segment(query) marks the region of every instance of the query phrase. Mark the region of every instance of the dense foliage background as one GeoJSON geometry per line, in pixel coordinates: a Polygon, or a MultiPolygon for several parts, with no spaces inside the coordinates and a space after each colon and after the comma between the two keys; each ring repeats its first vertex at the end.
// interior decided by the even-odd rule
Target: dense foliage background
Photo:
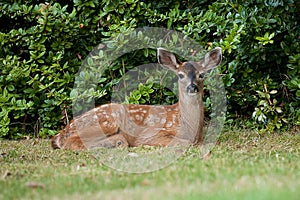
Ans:
{"type": "MultiPolygon", "coordinates": [[[[56,134],[64,123],[66,113],[71,114],[70,108],[71,102],[70,94],[74,85],[75,76],[84,59],[93,48],[107,38],[140,27],[163,27],[181,32],[193,39],[208,50],[216,46],[223,47],[224,60],[220,68],[226,88],[228,101],[227,124],[234,124],[239,123],[244,126],[270,132],[300,126],[300,50],[299,46],[300,36],[299,18],[300,14],[299,4],[291,0],[266,0],[244,1],[240,0],[192,1],[123,0],[119,1],[107,0],[99,0],[83,1],[79,0],[67,1],[52,1],[48,2],[30,1],[1,1],[0,6],[0,122],[0,138],[15,138],[27,135],[43,137],[56,134]]],[[[97,103],[103,103],[109,100],[110,90],[126,70],[142,63],[156,62],[156,50],[143,49],[123,56],[112,65],[99,82],[96,93],[97,103]]],[[[135,102],[150,103],[157,103],[157,98],[149,98],[158,87],[154,84],[150,83],[139,88],[145,95],[131,96],[135,102]]],[[[175,98],[168,98],[167,91],[162,98],[172,104],[175,98]]]]}

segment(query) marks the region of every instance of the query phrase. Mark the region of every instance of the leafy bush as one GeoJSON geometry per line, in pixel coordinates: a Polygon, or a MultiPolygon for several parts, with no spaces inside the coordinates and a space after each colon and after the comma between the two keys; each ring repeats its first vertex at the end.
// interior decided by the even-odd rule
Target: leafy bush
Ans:
{"type": "MultiPolygon", "coordinates": [[[[249,120],[250,128],[255,127],[267,131],[289,128],[295,125],[300,125],[300,90],[299,5],[291,0],[266,0],[246,1],[234,0],[204,1],[153,1],[123,0],[118,2],[110,0],[91,0],[87,1],[75,0],[73,2],[49,3],[39,3],[32,1],[10,3],[5,1],[0,3],[0,22],[6,26],[0,26],[0,124],[0,138],[17,138],[25,135],[46,136],[55,134],[64,124],[62,118],[71,112],[70,108],[72,97],[76,96],[76,91],[72,90],[77,72],[90,51],[101,42],[138,27],[163,27],[179,31],[193,39],[206,49],[210,49],[215,46],[222,46],[224,55],[224,60],[220,68],[227,91],[228,105],[227,118],[229,123],[241,119],[249,120]]],[[[134,52],[125,54],[114,62],[102,75],[93,91],[87,91],[96,97],[96,103],[100,104],[109,101],[112,88],[126,72],[138,65],[156,62],[155,51],[144,49],[134,52]]],[[[142,95],[138,91],[129,97],[130,101],[142,103],[158,103],[161,98],[172,104],[175,96],[167,91],[160,93],[164,96],[154,96],[154,92],[161,89],[157,84],[148,82],[146,85],[142,85],[136,90],[142,92],[143,98],[136,98],[142,95]]],[[[87,74],[82,73],[82,80],[92,78],[87,74]]]]}

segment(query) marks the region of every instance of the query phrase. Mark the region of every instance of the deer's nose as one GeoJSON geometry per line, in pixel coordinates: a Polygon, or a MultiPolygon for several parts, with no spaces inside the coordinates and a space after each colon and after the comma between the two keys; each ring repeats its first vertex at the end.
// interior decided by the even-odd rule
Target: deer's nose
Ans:
{"type": "Polygon", "coordinates": [[[190,84],[187,88],[187,93],[198,93],[199,91],[199,90],[198,86],[194,84],[190,84]]]}

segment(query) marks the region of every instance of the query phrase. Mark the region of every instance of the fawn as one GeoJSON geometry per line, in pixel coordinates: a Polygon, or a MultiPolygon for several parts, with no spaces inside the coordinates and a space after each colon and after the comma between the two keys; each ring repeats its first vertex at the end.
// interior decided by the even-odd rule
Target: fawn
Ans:
{"type": "Polygon", "coordinates": [[[111,148],[116,147],[133,147],[141,145],[160,146],[191,145],[190,144],[198,145],[203,143],[204,136],[203,131],[204,118],[203,99],[203,79],[206,72],[216,67],[221,63],[222,57],[222,49],[218,47],[205,54],[204,58],[198,62],[179,62],[175,55],[162,48],[157,49],[158,62],[166,68],[176,73],[178,77],[178,81],[179,99],[177,103],[172,105],[128,105],[112,103],[99,106],[75,118],[57,135],[52,138],[52,147],[55,148],[78,150],[85,149],[91,149],[101,147],[111,148]]]}

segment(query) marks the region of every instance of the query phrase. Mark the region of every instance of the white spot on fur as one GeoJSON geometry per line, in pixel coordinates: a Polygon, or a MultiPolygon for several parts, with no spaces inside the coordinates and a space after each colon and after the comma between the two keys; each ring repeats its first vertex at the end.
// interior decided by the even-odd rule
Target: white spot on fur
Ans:
{"type": "Polygon", "coordinates": [[[107,127],[109,124],[109,122],[105,121],[104,123],[103,121],[103,126],[107,127]]]}
{"type": "Polygon", "coordinates": [[[140,112],[139,110],[131,109],[130,108],[129,113],[133,113],[140,112]]]}
{"type": "Polygon", "coordinates": [[[149,125],[150,126],[154,126],[159,123],[161,122],[161,118],[160,117],[156,115],[150,114],[145,120],[145,124],[149,125]]]}
{"type": "Polygon", "coordinates": [[[166,123],[166,127],[169,128],[173,125],[173,122],[169,121],[166,123]]]}
{"type": "Polygon", "coordinates": [[[135,114],[135,119],[138,121],[142,121],[144,119],[143,116],[137,114],[136,116],[135,114]]]}
{"type": "Polygon", "coordinates": [[[177,116],[175,115],[173,115],[173,123],[177,122],[176,121],[177,116]]]}
{"type": "Polygon", "coordinates": [[[117,114],[116,116],[116,113],[112,112],[114,113],[111,113],[111,116],[114,118],[116,118],[117,114]]]}

